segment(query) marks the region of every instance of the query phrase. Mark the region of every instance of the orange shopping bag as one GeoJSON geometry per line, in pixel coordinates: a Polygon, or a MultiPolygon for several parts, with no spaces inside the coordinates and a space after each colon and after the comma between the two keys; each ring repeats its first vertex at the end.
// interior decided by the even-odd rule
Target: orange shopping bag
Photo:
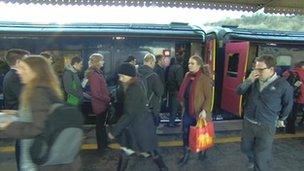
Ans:
{"type": "Polygon", "coordinates": [[[214,127],[213,122],[208,122],[204,119],[198,119],[196,126],[190,126],[189,139],[189,146],[192,152],[198,152],[203,151],[213,146],[214,144],[214,127]]]}

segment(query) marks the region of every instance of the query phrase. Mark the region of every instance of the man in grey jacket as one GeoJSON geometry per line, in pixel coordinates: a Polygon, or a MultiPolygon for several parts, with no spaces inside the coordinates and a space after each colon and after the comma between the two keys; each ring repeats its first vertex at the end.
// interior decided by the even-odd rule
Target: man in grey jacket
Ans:
{"type": "Polygon", "coordinates": [[[67,65],[63,74],[63,84],[64,90],[67,96],[67,103],[71,104],[72,105],[80,105],[81,102],[83,98],[83,90],[81,84],[81,82],[78,76],[78,72],[79,72],[82,70],[83,64],[82,58],[76,56],[72,58],[71,63],[70,65],[67,65]],[[72,99],[79,99],[77,100],[69,100],[69,98],[72,99]]]}
{"type": "Polygon", "coordinates": [[[271,160],[272,156],[271,154],[273,139],[276,131],[276,127],[284,127],[284,121],[288,116],[292,108],[293,102],[293,92],[292,88],[285,79],[279,77],[275,72],[276,61],[272,56],[264,55],[256,59],[255,66],[249,77],[241,84],[237,88],[237,93],[241,95],[248,93],[244,109],[244,119],[243,123],[241,148],[242,152],[246,154],[249,160],[248,168],[254,168],[254,170],[265,171],[271,170],[271,160]]]}

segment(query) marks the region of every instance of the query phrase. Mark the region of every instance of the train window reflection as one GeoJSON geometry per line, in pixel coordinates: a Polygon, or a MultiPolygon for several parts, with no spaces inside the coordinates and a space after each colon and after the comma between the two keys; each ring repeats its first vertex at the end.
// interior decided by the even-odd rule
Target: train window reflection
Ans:
{"type": "Polygon", "coordinates": [[[235,53],[233,54],[229,54],[228,59],[229,57],[228,66],[227,75],[231,77],[237,77],[238,71],[239,55],[239,53],[235,53]]]}

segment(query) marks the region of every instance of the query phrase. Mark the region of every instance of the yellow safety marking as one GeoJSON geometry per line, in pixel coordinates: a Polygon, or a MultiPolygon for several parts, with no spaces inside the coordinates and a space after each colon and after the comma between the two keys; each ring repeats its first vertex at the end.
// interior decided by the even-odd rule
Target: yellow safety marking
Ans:
{"type": "MultiPolygon", "coordinates": [[[[221,138],[216,138],[215,141],[216,144],[232,143],[239,142],[241,141],[241,137],[225,137],[221,138]]],[[[158,143],[158,146],[161,147],[179,147],[183,144],[181,140],[177,140],[173,141],[162,141],[158,143]]],[[[304,138],[304,131],[303,133],[289,134],[279,134],[275,135],[275,139],[281,139],[300,138],[304,138]]],[[[0,153],[11,153],[15,151],[15,148],[12,146],[3,146],[5,147],[0,147],[0,153]]],[[[97,149],[97,144],[83,144],[82,146],[82,150],[93,150],[97,149]]],[[[108,146],[112,149],[119,149],[120,147],[120,145],[116,143],[113,143],[108,146]]]]}

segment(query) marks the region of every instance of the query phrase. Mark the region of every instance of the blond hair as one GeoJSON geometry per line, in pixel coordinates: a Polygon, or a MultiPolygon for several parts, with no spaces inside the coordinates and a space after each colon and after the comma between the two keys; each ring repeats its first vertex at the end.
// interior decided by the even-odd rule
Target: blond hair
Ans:
{"type": "Polygon", "coordinates": [[[92,53],[94,54],[90,55],[89,60],[89,67],[85,73],[86,78],[87,77],[91,74],[93,70],[97,69],[101,69],[97,67],[99,67],[99,62],[104,59],[103,55],[99,53],[92,53]]]}
{"type": "Polygon", "coordinates": [[[62,91],[61,90],[59,84],[58,78],[55,73],[52,67],[47,60],[43,57],[39,55],[29,55],[29,56],[22,59],[21,61],[28,65],[32,71],[33,72],[35,73],[32,81],[25,85],[21,95],[21,104],[24,106],[29,106],[31,100],[36,88],[40,86],[46,87],[50,88],[59,99],[63,99],[62,91]]]}
{"type": "Polygon", "coordinates": [[[155,56],[153,54],[149,53],[145,55],[143,60],[145,61],[143,62],[155,62],[156,60],[155,56]]]}

